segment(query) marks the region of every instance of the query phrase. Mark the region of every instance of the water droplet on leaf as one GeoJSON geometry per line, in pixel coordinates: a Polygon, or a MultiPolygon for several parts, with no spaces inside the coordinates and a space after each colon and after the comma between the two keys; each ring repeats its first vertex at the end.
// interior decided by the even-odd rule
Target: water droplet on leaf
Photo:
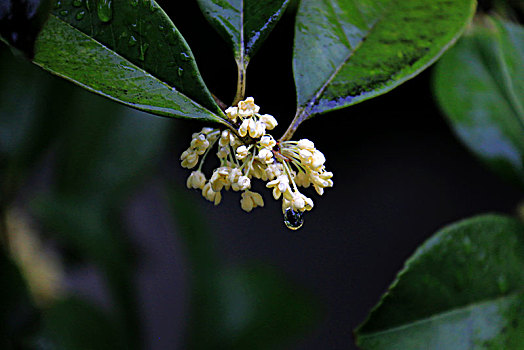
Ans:
{"type": "Polygon", "coordinates": [[[128,45],[131,46],[135,46],[137,44],[137,40],[134,36],[130,36],[129,40],[128,41],[128,45]]]}
{"type": "Polygon", "coordinates": [[[67,16],[68,15],[68,11],[67,10],[63,10],[58,13],[62,16],[67,16]]]}
{"type": "Polygon", "coordinates": [[[183,60],[188,61],[191,59],[189,55],[187,53],[183,52],[181,54],[183,60]]]}
{"type": "Polygon", "coordinates": [[[83,19],[85,15],[85,11],[81,10],[83,11],[79,11],[76,15],[75,17],[77,20],[81,20],[83,19]]]}
{"type": "Polygon", "coordinates": [[[57,9],[61,8],[62,4],[60,0],[56,1],[56,2],[54,6],[55,9],[57,9]]]}
{"type": "Polygon", "coordinates": [[[112,18],[113,15],[112,10],[112,0],[100,0],[98,1],[97,12],[98,16],[101,22],[109,22],[112,18]]]}
{"type": "Polygon", "coordinates": [[[303,212],[295,211],[291,208],[287,208],[284,214],[284,222],[287,227],[292,230],[296,230],[303,226],[304,221],[303,212]]]}
{"type": "Polygon", "coordinates": [[[181,77],[183,74],[183,69],[179,67],[177,72],[179,77],[181,77]]]}
{"type": "Polygon", "coordinates": [[[77,7],[81,7],[83,3],[83,0],[73,0],[73,6],[77,7]]]}

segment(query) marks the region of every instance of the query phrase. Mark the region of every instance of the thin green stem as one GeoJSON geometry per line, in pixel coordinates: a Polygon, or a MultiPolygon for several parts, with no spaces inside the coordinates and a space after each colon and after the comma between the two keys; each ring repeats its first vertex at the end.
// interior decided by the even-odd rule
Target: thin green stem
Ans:
{"type": "Polygon", "coordinates": [[[300,108],[297,111],[295,116],[288,128],[281,138],[280,137],[279,142],[282,142],[290,140],[297,129],[301,123],[307,119],[308,115],[305,110],[306,109],[300,108]]]}
{"type": "Polygon", "coordinates": [[[246,82],[247,64],[244,60],[243,54],[236,62],[237,62],[237,87],[236,94],[234,100],[232,104],[234,106],[238,104],[241,100],[244,100],[245,96],[247,80],[246,82]]]}

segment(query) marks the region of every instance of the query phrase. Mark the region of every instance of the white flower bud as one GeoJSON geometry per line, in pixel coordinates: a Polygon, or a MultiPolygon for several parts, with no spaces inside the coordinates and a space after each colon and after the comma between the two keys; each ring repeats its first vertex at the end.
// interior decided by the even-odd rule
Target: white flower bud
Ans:
{"type": "Polygon", "coordinates": [[[265,135],[261,137],[260,141],[260,145],[266,148],[272,149],[276,144],[276,142],[271,135],[265,135]]]}
{"type": "Polygon", "coordinates": [[[246,146],[244,145],[240,146],[236,149],[236,158],[240,160],[245,158],[248,154],[248,150],[246,146]]]}
{"type": "Polygon", "coordinates": [[[259,120],[266,125],[266,129],[271,130],[275,128],[278,124],[277,120],[272,116],[268,114],[263,114],[265,115],[260,115],[259,120]]]}
{"type": "Polygon", "coordinates": [[[193,171],[188,178],[186,182],[186,185],[188,189],[194,188],[195,189],[202,189],[206,183],[206,179],[204,174],[200,171],[193,171]]]}
{"type": "Polygon", "coordinates": [[[259,152],[258,154],[258,158],[263,162],[267,164],[273,163],[274,159],[273,157],[273,153],[270,149],[266,148],[262,148],[259,152]]]}
{"type": "Polygon", "coordinates": [[[264,204],[261,194],[250,191],[244,191],[246,192],[242,193],[241,200],[241,208],[247,212],[249,212],[254,208],[258,206],[263,208],[264,204]]]}
{"type": "Polygon", "coordinates": [[[209,201],[214,202],[215,205],[218,205],[220,203],[222,196],[221,198],[221,194],[219,191],[217,192],[213,190],[211,185],[212,184],[208,183],[203,187],[202,192],[203,197],[209,201]]]}
{"type": "Polygon", "coordinates": [[[302,139],[298,141],[298,146],[300,149],[309,150],[309,151],[314,152],[315,151],[315,147],[313,142],[307,139],[302,139]]]}

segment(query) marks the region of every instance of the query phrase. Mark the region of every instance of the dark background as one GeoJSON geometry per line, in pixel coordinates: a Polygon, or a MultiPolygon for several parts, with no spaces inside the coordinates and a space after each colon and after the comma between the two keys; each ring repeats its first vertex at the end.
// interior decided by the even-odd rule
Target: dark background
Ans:
{"type": "MultiPolygon", "coordinates": [[[[517,189],[499,179],[475,159],[455,137],[436,104],[431,92],[431,68],[387,94],[348,108],[317,117],[303,124],[293,139],[308,138],[326,155],[328,170],[334,172],[334,187],[320,197],[308,190],[315,203],[315,209],[306,215],[304,227],[297,231],[288,231],[283,224],[279,202],[273,200],[269,191],[260,187],[266,206],[247,214],[240,209],[238,193],[226,193],[218,208],[204,200],[197,191],[190,191],[191,203],[203,214],[222,259],[229,264],[254,261],[274,266],[315,298],[321,310],[318,322],[307,333],[285,348],[294,349],[353,349],[352,331],[363,319],[392,281],[404,262],[423,241],[444,225],[474,215],[489,212],[512,214],[522,197],[517,189]]],[[[145,328],[146,349],[182,349],[187,323],[189,291],[192,269],[186,258],[187,248],[178,233],[178,222],[168,215],[166,195],[157,177],[150,177],[124,209],[126,228],[140,258],[137,273],[141,313],[145,328]]],[[[254,97],[262,112],[274,115],[280,123],[274,136],[280,136],[293,117],[295,105],[292,65],[293,17],[287,13],[252,61],[248,69],[247,95],[254,97]]],[[[202,16],[195,1],[184,2],[184,7],[173,1],[159,1],[192,48],[204,80],[212,92],[228,104],[233,99],[236,82],[236,66],[229,49],[202,16]]],[[[183,186],[189,171],[179,166],[178,157],[189,144],[191,134],[203,126],[199,123],[173,119],[175,133],[158,170],[183,186]]],[[[72,272],[68,280],[70,287],[102,304],[108,304],[106,290],[94,269],[86,267],[72,272]]],[[[30,198],[34,185],[25,188],[25,196],[30,198]]]]}

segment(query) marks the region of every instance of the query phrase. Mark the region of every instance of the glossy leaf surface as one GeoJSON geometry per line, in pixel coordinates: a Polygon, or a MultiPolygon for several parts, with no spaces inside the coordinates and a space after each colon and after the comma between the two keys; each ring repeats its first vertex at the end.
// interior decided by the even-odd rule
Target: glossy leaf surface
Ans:
{"type": "Polygon", "coordinates": [[[356,331],[358,345],[363,349],[377,350],[402,349],[406,350],[423,349],[427,350],[438,349],[454,350],[481,349],[521,349],[524,342],[524,256],[524,226],[515,219],[497,215],[484,215],[465,220],[442,229],[417,249],[377,306],[373,309],[368,318],[356,331]]]}
{"type": "Polygon", "coordinates": [[[451,50],[443,58],[437,66],[434,75],[434,90],[441,107],[459,137],[473,152],[478,157],[501,175],[524,186],[524,28],[515,24],[485,19],[484,23],[479,23],[451,50]]]}
{"type": "Polygon", "coordinates": [[[199,5],[207,19],[222,36],[233,49],[237,62],[245,66],[274,27],[282,15],[290,0],[198,0],[199,5]]]}
{"type": "Polygon", "coordinates": [[[36,42],[34,62],[47,70],[74,82],[87,89],[137,109],[164,116],[172,116],[203,119],[220,122],[222,113],[204,84],[197,69],[192,53],[184,39],[167,16],[154,1],[104,0],[81,0],[67,1],[57,0],[52,13],[36,42]]]}
{"type": "Polygon", "coordinates": [[[303,0],[299,7],[296,23],[293,65],[297,94],[298,112],[302,121],[313,115],[348,106],[384,93],[418,74],[439,57],[459,36],[473,15],[475,8],[475,0],[418,0],[406,1],[384,0],[303,0]]]}

